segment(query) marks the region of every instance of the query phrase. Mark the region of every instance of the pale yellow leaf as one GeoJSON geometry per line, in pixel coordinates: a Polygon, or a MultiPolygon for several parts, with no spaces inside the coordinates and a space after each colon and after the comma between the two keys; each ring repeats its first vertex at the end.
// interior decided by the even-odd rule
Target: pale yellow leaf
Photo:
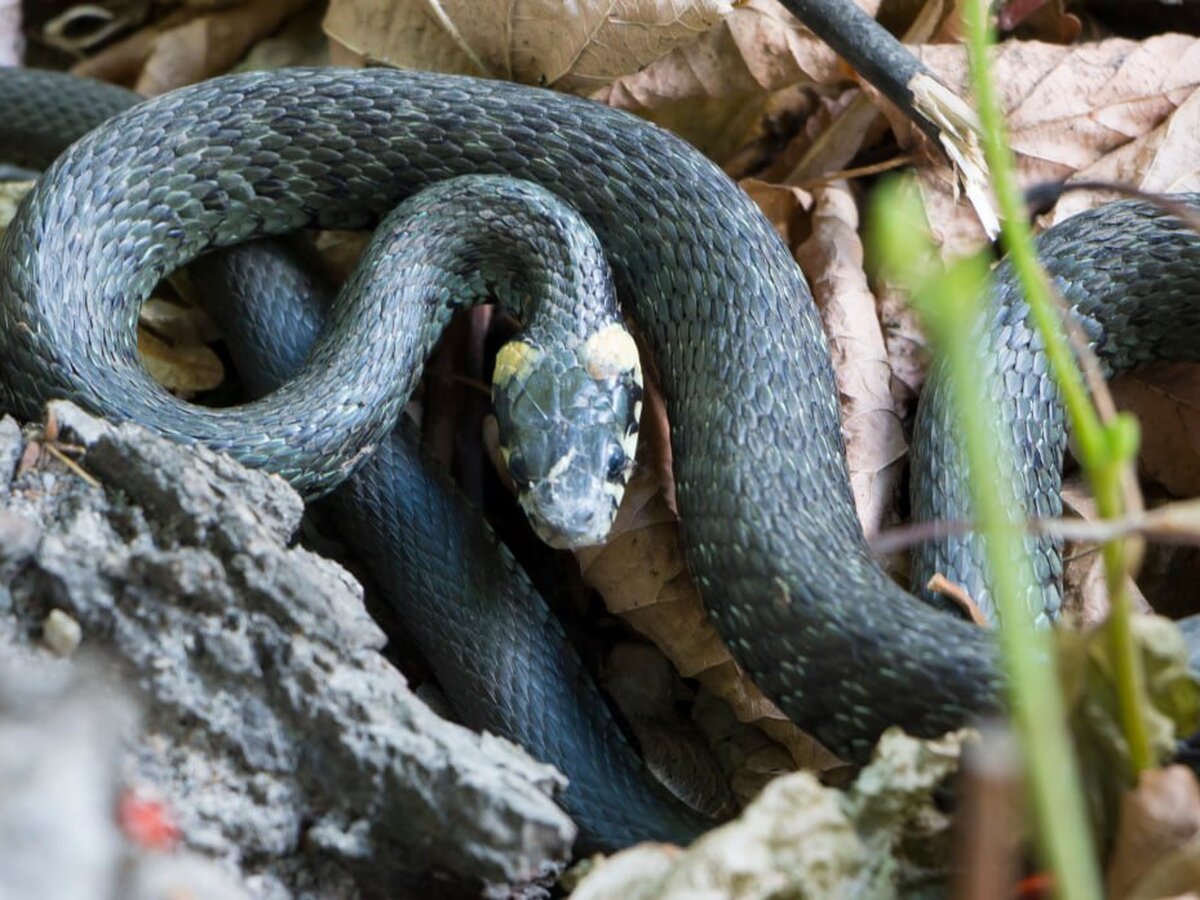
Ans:
{"type": "Polygon", "coordinates": [[[153,378],[166,389],[186,396],[218,386],[224,378],[224,370],[219,357],[207,346],[195,344],[172,346],[143,328],[138,329],[138,347],[144,365],[153,378]]]}

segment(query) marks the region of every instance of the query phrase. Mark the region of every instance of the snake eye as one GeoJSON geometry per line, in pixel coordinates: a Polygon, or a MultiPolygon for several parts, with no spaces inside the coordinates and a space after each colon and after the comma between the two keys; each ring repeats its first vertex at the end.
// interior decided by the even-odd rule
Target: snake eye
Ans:
{"type": "Polygon", "coordinates": [[[509,474],[518,489],[523,491],[529,487],[530,481],[528,470],[523,458],[516,455],[511,455],[507,462],[507,466],[509,474]]]}
{"type": "Polygon", "coordinates": [[[608,461],[607,478],[611,481],[615,481],[620,479],[624,473],[628,458],[623,448],[617,445],[612,452],[608,461]]]}

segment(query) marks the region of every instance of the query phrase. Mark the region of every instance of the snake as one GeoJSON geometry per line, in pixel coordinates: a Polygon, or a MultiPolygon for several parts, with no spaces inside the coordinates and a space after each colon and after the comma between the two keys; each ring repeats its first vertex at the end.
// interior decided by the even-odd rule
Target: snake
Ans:
{"type": "MultiPolygon", "coordinates": [[[[68,397],[109,418],[138,421],[174,439],[203,443],[280,474],[310,497],[344,484],[333,496],[384,568],[428,593],[463,581],[455,560],[488,557],[472,590],[478,604],[444,622],[423,610],[432,641],[461,640],[443,671],[490,701],[502,690],[487,680],[500,672],[523,715],[550,709],[534,728],[478,709],[464,717],[503,726],[572,776],[564,801],[594,846],[616,846],[645,837],[685,839],[705,826],[645,783],[615,728],[548,617],[500,597],[519,574],[480,526],[465,524],[403,439],[388,434],[464,278],[431,265],[405,273],[399,292],[437,298],[402,329],[380,325],[395,296],[356,277],[357,297],[341,293],[327,314],[317,307],[263,318],[303,347],[282,370],[301,371],[258,402],[218,411],[182,403],[154,385],[137,362],[133,333],[139,304],[160,277],[212,250],[309,227],[365,229],[439,183],[482,176],[531,184],[561,200],[597,238],[618,296],[657,375],[670,418],[673,465],[685,557],[709,612],[738,662],[793,721],[843,756],[861,758],[889,726],[932,737],[1005,707],[1005,688],[993,635],[902,589],[871,554],[854,510],[829,351],[807,283],[781,238],[745,193],[701,153],[654,124],[589,101],[530,87],[432,73],[319,68],[224,76],[121,110],[62,153],[25,198],[0,247],[0,404],[31,419],[51,397],[68,397]],[[396,545],[426,523],[445,546],[419,556],[396,545]],[[401,512],[356,506],[380,500],[386,484],[401,512]],[[502,626],[481,618],[484,610],[511,616],[502,626]]],[[[1047,268],[1110,371],[1160,355],[1190,358],[1198,353],[1197,238],[1183,223],[1145,204],[1119,203],[1072,217],[1038,238],[1047,268]]],[[[986,357],[1018,446],[1021,500],[1040,515],[1057,507],[1066,430],[1058,396],[1010,272],[1001,266],[985,327],[993,348],[986,357]]],[[[923,402],[913,481],[933,499],[913,502],[923,516],[953,516],[968,503],[944,386],[934,383],[923,402]]],[[[976,589],[977,541],[949,537],[917,559],[976,589]]],[[[1036,541],[1041,609],[1053,618],[1060,567],[1053,543],[1036,541]]],[[[500,204],[506,180],[474,183],[500,204]]],[[[260,260],[241,263],[242,275],[261,278],[260,260]]],[[[50,96],[28,103],[40,119],[50,96]]],[[[287,293],[285,277],[268,291],[287,293]]]]}

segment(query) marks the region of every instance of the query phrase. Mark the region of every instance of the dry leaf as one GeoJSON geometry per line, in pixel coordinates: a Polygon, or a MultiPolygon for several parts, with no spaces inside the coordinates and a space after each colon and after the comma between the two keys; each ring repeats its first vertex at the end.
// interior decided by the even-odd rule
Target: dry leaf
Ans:
{"type": "Polygon", "coordinates": [[[481,61],[454,40],[432,8],[421,0],[377,0],[371,3],[360,0],[331,0],[322,28],[332,43],[331,55],[335,60],[341,57],[341,48],[359,57],[385,62],[404,68],[481,76],[488,74],[481,61]]]}
{"type": "MultiPolygon", "coordinates": [[[[1100,624],[1109,614],[1108,592],[1103,557],[1095,543],[1066,542],[1063,551],[1063,612],[1077,618],[1084,628],[1100,624]]],[[[1095,521],[1097,517],[1094,501],[1084,483],[1078,476],[1065,480],[1062,488],[1063,510],[1087,521],[1095,521]]],[[[1153,612],[1136,584],[1129,579],[1126,584],[1136,611],[1144,613],[1153,612]]]]}
{"type": "Polygon", "coordinates": [[[1122,800],[1119,827],[1108,871],[1108,892],[1110,898],[1144,898],[1148,900],[1182,893],[1200,884],[1200,790],[1194,773],[1184,766],[1176,765],[1162,770],[1150,770],[1140,773],[1137,789],[1126,792],[1122,800]]]}
{"type": "Polygon", "coordinates": [[[1200,366],[1182,363],[1162,363],[1146,367],[1115,380],[1112,385],[1113,398],[1121,408],[1135,412],[1143,424],[1140,464],[1146,473],[1177,497],[1200,496],[1200,366]]]}
{"type": "Polygon", "coordinates": [[[797,249],[796,256],[809,280],[830,346],[836,377],[852,487],[860,522],[868,539],[876,535],[893,513],[893,506],[902,474],[907,446],[890,391],[891,373],[874,297],[870,290],[863,267],[863,249],[858,234],[858,213],[855,201],[845,181],[814,189],[815,208],[812,219],[812,237],[797,249]]]}
{"type": "MultiPolygon", "coordinates": [[[[725,161],[767,122],[787,115],[788,107],[796,106],[796,94],[789,94],[780,110],[773,107],[772,94],[800,83],[835,84],[847,80],[847,72],[839,65],[837,55],[808,31],[775,0],[749,0],[734,10],[722,23],[690,43],[681,46],[635,74],[626,75],[592,96],[604,103],[641,114],[674,131],[718,161],[725,161]]],[[[857,0],[858,4],[872,14],[878,3],[873,0],[857,0]]]]}
{"type": "MultiPolygon", "coordinates": [[[[806,187],[811,187],[847,176],[842,173],[863,148],[875,145],[887,133],[887,123],[869,97],[855,86],[836,96],[819,98],[814,112],[805,119],[804,126],[759,174],[762,179],[806,187]]],[[[912,158],[902,155],[867,168],[878,171],[907,164],[912,158]]]]}
{"type": "Polygon", "coordinates": [[[295,66],[319,66],[330,65],[329,42],[321,29],[323,8],[319,4],[311,5],[290,19],[280,31],[258,41],[230,72],[260,71],[295,66]]]}
{"type": "MultiPolygon", "coordinates": [[[[1047,181],[1061,181],[1162,125],[1191,95],[1200,83],[1200,39],[1181,35],[1163,35],[1140,42],[1116,39],[1069,47],[1042,43],[1009,41],[997,47],[993,55],[993,81],[997,85],[1018,164],[1018,177],[1024,187],[1047,181]]],[[[944,167],[927,167],[920,172],[921,187],[933,234],[946,256],[957,256],[979,247],[984,235],[969,207],[955,200],[954,184],[944,167]]],[[[928,46],[917,49],[920,59],[951,88],[966,91],[966,50],[955,46],[928,46]]],[[[905,136],[911,134],[910,126],[890,110],[897,132],[905,136]]]]}
{"type": "Polygon", "coordinates": [[[212,343],[220,338],[220,331],[207,312],[202,309],[155,297],[146,301],[139,313],[139,323],[158,337],[171,345],[212,343]]]}
{"type": "MultiPolygon", "coordinates": [[[[1174,193],[1200,190],[1200,159],[1196,152],[1195,136],[1200,130],[1200,91],[1190,95],[1176,111],[1156,128],[1079,170],[1070,181],[1099,181],[1114,182],[1151,192],[1174,193]]],[[[1069,191],[1056,205],[1048,224],[1063,220],[1073,214],[1118,198],[1106,191],[1069,191]]]]}
{"type": "Polygon", "coordinates": [[[369,58],[399,66],[476,74],[579,92],[594,90],[622,75],[636,71],[710,28],[731,10],[731,0],[583,0],[564,11],[563,4],[541,0],[408,0],[402,3],[391,0],[333,0],[324,25],[330,38],[369,58]]]}
{"type": "MultiPolygon", "coordinates": [[[[612,105],[647,113],[681,100],[741,96],[749,93],[772,92],[800,81],[830,84],[847,79],[834,52],[807,30],[776,0],[748,0],[733,11],[720,26],[673,51],[639,73],[621,78],[595,97],[612,105]]],[[[872,14],[879,3],[865,0],[857,4],[872,14]]]]}
{"type": "Polygon", "coordinates": [[[814,206],[813,195],[799,188],[771,183],[757,179],[744,179],[738,184],[756,204],[788,247],[794,247],[811,228],[807,220],[814,206]]]}
{"type": "Polygon", "coordinates": [[[138,348],[146,369],[157,382],[170,391],[186,396],[214,388],[220,384],[224,377],[224,371],[220,360],[212,350],[203,345],[186,344],[173,346],[158,338],[143,328],[138,329],[138,348]]]}
{"type": "Polygon", "coordinates": [[[151,96],[226,73],[258,40],[275,32],[287,19],[307,6],[311,0],[256,0],[196,15],[196,11],[182,8],[151,27],[143,29],[72,68],[74,74],[132,84],[138,93],[151,96]]]}
{"type": "Polygon", "coordinates": [[[902,422],[907,421],[915,414],[916,403],[924,382],[929,359],[929,348],[917,312],[910,306],[908,292],[899,290],[890,284],[876,286],[879,302],[878,313],[883,326],[892,381],[891,388],[896,413],[902,422]]]}

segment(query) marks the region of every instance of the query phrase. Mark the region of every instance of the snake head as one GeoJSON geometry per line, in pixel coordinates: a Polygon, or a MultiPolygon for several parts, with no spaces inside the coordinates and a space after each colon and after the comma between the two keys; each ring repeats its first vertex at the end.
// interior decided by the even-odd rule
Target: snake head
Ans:
{"type": "Polygon", "coordinates": [[[633,466],[643,391],[642,375],[635,342],[622,325],[610,322],[575,347],[554,347],[529,338],[511,341],[500,349],[493,378],[493,396],[499,430],[501,452],[518,492],[518,499],[536,533],[548,544],[562,549],[600,543],[610,529],[633,466]]]}

